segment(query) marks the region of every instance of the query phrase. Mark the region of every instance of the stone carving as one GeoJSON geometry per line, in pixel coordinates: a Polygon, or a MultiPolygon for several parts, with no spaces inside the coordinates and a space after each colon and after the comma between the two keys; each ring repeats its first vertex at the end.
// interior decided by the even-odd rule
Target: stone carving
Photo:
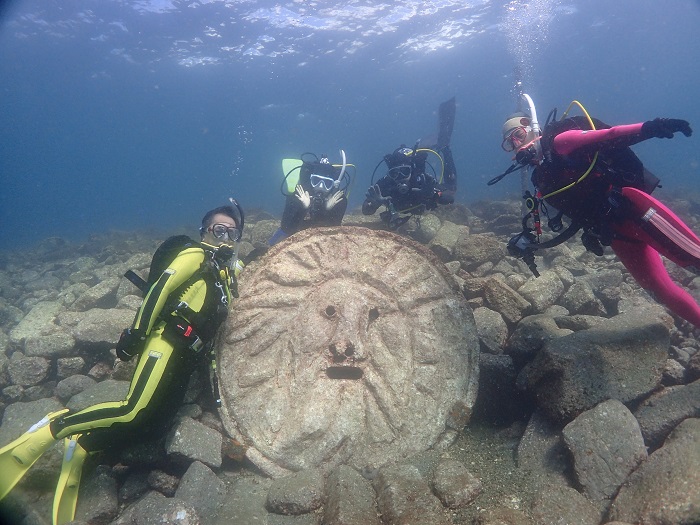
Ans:
{"type": "Polygon", "coordinates": [[[228,434],[247,446],[247,457],[268,475],[277,476],[308,468],[328,469],[344,463],[366,472],[416,452],[451,443],[456,434],[468,422],[477,392],[479,346],[472,312],[445,266],[425,247],[392,233],[356,227],[308,229],[273,247],[264,258],[247,268],[240,281],[240,295],[217,341],[218,376],[222,400],[221,416],[228,434]]]}

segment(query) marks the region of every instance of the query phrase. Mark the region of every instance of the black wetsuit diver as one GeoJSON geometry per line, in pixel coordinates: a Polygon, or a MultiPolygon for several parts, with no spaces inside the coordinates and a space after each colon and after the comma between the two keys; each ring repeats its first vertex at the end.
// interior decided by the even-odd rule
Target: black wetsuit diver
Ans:
{"type": "Polygon", "coordinates": [[[82,464],[88,453],[108,449],[112,450],[154,438],[164,436],[184,398],[191,375],[210,353],[214,335],[227,314],[231,300],[233,280],[228,266],[234,253],[233,246],[240,238],[243,225],[242,209],[233,200],[234,206],[225,206],[209,211],[202,221],[202,242],[186,242],[150,287],[136,316],[133,326],[124,332],[117,346],[117,355],[123,360],[139,354],[139,359],[125,400],[99,403],[73,413],[66,409],[49,414],[16,440],[0,449],[0,500],[9,492],[38,458],[58,440],[65,439],[65,454],[53,504],[53,524],[60,524],[74,520],[82,464]]]}
{"type": "Polygon", "coordinates": [[[331,164],[323,154],[319,160],[314,154],[303,154],[302,158],[303,162],[299,168],[298,181],[294,192],[287,194],[280,227],[267,242],[272,245],[297,232],[310,227],[319,226],[336,226],[341,224],[348,205],[346,191],[350,177],[344,174],[342,166],[331,164]],[[309,155],[313,156],[313,160],[308,159],[309,155]]]}
{"type": "Polygon", "coordinates": [[[387,174],[369,188],[362,206],[362,212],[366,215],[373,215],[381,205],[385,205],[387,209],[379,215],[391,230],[406,222],[413,215],[421,215],[424,211],[435,209],[438,205],[453,204],[457,186],[457,178],[456,169],[449,144],[453,130],[456,106],[454,97],[439,106],[438,136],[436,144],[424,147],[418,143],[412,148],[402,145],[391,153],[386,155],[378,165],[385,161],[388,169],[387,174]],[[442,176],[426,171],[428,157],[431,153],[438,156],[442,165],[442,176]]]}

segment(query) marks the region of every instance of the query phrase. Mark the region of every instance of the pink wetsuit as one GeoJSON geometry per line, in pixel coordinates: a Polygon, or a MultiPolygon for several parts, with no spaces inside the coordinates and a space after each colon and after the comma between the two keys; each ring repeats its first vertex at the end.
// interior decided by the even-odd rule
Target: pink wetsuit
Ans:
{"type": "MultiPolygon", "coordinates": [[[[612,249],[636,281],[673,312],[700,328],[700,307],[689,293],[672,281],[659,254],[663,255],[680,266],[696,272],[700,271],[700,239],[666,206],[643,191],[630,187],[624,187],[621,192],[626,201],[624,220],[609,225],[615,235],[611,245],[612,249]]],[[[611,146],[627,146],[641,141],[641,123],[596,130],[570,130],[558,134],[553,141],[554,152],[560,155],[570,155],[580,148],[596,144],[611,146]]]]}

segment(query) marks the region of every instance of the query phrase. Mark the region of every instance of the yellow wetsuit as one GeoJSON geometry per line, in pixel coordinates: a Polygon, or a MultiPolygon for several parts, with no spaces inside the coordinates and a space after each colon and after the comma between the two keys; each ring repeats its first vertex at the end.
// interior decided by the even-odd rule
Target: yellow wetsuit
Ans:
{"type": "Polygon", "coordinates": [[[213,252],[195,244],[181,251],[148,292],[136,316],[133,328],[147,336],[126,398],[122,401],[99,403],[72,414],[60,417],[51,423],[52,434],[57,439],[80,433],[79,444],[89,452],[161,435],[182,403],[190,377],[204,354],[210,350],[207,344],[202,351],[195,351],[184,337],[170,335],[169,327],[174,323],[189,326],[206,342],[210,341],[227,312],[231,299],[231,280],[227,266],[216,263],[213,252]],[[182,307],[173,313],[171,308],[179,303],[182,307]]]}

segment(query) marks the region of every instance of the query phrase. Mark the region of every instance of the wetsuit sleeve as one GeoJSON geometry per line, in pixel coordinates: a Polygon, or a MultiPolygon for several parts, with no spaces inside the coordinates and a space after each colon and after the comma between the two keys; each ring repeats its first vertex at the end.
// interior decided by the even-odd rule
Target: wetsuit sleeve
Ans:
{"type": "Polygon", "coordinates": [[[133,328],[148,335],[153,327],[167,302],[170,294],[191,277],[200,267],[205,257],[203,249],[199,247],[191,247],[180,252],[151,288],[144,300],[135,320],[133,328]]]}
{"type": "Polygon", "coordinates": [[[283,213],[280,227],[284,231],[286,235],[291,235],[300,230],[303,221],[307,213],[307,210],[296,196],[295,194],[286,197],[285,207],[283,213]]]}
{"type": "Polygon", "coordinates": [[[641,133],[642,127],[642,123],[616,126],[610,128],[597,130],[571,130],[565,131],[555,136],[553,143],[553,148],[556,153],[562,155],[568,155],[579,149],[588,146],[595,145],[608,148],[624,148],[635,144],[644,140],[641,133]]]}

